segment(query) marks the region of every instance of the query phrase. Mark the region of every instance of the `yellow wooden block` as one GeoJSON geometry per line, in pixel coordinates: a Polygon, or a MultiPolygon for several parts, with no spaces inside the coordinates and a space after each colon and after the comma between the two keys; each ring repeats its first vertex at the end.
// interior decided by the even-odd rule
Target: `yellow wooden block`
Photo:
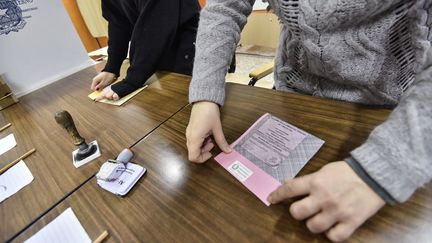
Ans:
{"type": "Polygon", "coordinates": [[[256,80],[261,79],[261,78],[266,76],[272,72],[273,72],[274,62],[270,62],[270,63],[265,64],[253,70],[249,75],[249,77],[256,79],[256,80]]]}
{"type": "MultiPolygon", "coordinates": [[[[99,102],[117,106],[120,106],[132,98],[136,95],[143,90],[149,86],[147,85],[143,86],[145,87],[140,88],[133,92],[127,95],[116,101],[113,100],[103,99],[97,102],[99,102]]],[[[95,91],[88,95],[89,98],[93,100],[94,100],[98,97],[103,94],[104,90],[111,86],[108,86],[108,87],[101,91],[95,91]]]]}

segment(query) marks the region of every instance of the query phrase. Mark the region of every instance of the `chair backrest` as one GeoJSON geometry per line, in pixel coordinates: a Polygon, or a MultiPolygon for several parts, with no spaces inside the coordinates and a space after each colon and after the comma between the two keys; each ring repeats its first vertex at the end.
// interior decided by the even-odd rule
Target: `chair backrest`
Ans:
{"type": "Polygon", "coordinates": [[[102,13],[101,4],[101,0],[77,0],[77,3],[80,10],[82,16],[92,36],[96,38],[108,36],[108,25],[107,21],[103,18],[102,13]]]}
{"type": "Polygon", "coordinates": [[[243,30],[241,36],[240,43],[244,45],[254,45],[268,47],[273,48],[277,48],[278,44],[280,29],[280,24],[278,18],[275,14],[269,12],[263,11],[255,11],[248,17],[248,21],[243,30]]]}

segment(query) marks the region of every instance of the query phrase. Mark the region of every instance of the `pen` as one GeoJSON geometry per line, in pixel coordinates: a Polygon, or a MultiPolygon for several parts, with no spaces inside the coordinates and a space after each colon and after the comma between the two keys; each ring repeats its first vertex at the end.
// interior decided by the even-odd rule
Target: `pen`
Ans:
{"type": "Polygon", "coordinates": [[[0,170],[0,174],[1,174],[17,163],[31,154],[36,151],[34,148],[30,150],[15,160],[11,162],[1,169],[0,170]]]}
{"type": "Polygon", "coordinates": [[[102,234],[97,237],[93,242],[94,243],[99,243],[103,241],[108,235],[108,231],[106,230],[102,232],[102,234]]]}
{"type": "Polygon", "coordinates": [[[9,123],[4,126],[0,128],[0,132],[1,132],[11,126],[11,123],[9,123]]]}

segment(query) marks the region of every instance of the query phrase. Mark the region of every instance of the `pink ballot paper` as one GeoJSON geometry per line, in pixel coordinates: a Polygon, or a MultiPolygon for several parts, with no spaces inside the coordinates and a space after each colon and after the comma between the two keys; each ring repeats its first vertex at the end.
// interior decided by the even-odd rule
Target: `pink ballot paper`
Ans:
{"type": "Polygon", "coordinates": [[[294,178],[295,176],[322,146],[324,141],[282,120],[267,113],[261,117],[241,136],[235,142],[230,145],[234,149],[230,154],[221,153],[214,158],[220,164],[268,206],[270,204],[267,200],[268,195],[278,187],[284,180],[294,178]]]}

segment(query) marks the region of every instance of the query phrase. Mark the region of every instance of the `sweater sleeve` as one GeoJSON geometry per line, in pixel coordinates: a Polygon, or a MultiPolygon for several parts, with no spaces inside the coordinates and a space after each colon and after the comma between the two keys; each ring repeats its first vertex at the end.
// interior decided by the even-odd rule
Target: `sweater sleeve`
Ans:
{"type": "Polygon", "coordinates": [[[103,71],[114,73],[118,77],[122,63],[126,57],[129,46],[129,42],[132,32],[132,26],[130,22],[128,22],[127,18],[120,13],[108,0],[102,0],[102,8],[103,16],[108,22],[108,60],[106,65],[103,71]]]}
{"type": "Polygon", "coordinates": [[[247,17],[251,12],[255,0],[208,0],[205,7],[201,12],[196,44],[196,49],[193,73],[193,77],[189,89],[189,103],[205,100],[214,102],[222,106],[225,98],[225,77],[236,46],[240,38],[241,31],[247,21],[247,17]]]}
{"type": "Polygon", "coordinates": [[[112,90],[117,93],[120,97],[124,96],[141,87],[156,70],[159,61],[164,52],[169,49],[175,39],[176,33],[178,27],[180,2],[179,0],[151,0],[141,10],[137,21],[134,27],[132,34],[130,50],[130,66],[127,72],[126,78],[122,81],[111,86],[112,90]]]}
{"type": "Polygon", "coordinates": [[[387,121],[375,128],[363,145],[351,152],[351,156],[356,160],[366,172],[398,202],[404,202],[413,194],[415,190],[431,180],[432,176],[432,72],[432,66],[428,66],[420,73],[416,76],[416,82],[407,92],[402,98],[399,104],[390,115],[387,121]]]}

